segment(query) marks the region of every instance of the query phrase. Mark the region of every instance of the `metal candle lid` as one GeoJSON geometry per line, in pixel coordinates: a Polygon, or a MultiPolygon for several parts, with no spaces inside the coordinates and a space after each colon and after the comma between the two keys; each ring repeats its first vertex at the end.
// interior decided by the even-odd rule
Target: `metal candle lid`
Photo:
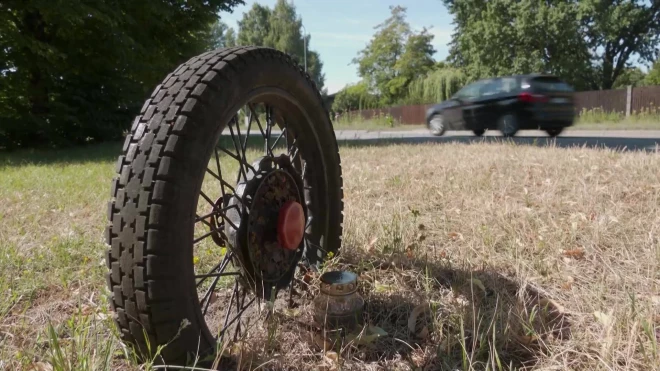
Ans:
{"type": "Polygon", "coordinates": [[[348,295],[357,292],[357,275],[351,272],[345,271],[331,271],[323,274],[320,278],[320,291],[325,294],[334,296],[348,295]]]}

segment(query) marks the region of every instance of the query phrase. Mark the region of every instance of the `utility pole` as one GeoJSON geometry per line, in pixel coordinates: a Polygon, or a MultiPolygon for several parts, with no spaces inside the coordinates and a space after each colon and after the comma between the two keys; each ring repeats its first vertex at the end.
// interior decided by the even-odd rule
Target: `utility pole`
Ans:
{"type": "Polygon", "coordinates": [[[301,26],[303,30],[304,34],[303,32],[304,51],[304,69],[306,73],[307,71],[307,56],[306,58],[307,53],[306,34],[306,29],[303,24],[301,19],[301,26]]]}

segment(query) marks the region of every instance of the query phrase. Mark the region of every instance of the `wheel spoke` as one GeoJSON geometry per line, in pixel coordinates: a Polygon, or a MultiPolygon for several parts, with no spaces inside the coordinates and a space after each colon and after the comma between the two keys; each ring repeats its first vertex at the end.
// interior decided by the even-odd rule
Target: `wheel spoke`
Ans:
{"type": "Polygon", "coordinates": [[[196,275],[195,278],[203,278],[201,279],[212,277],[223,277],[234,276],[238,276],[241,274],[238,272],[222,272],[220,273],[212,273],[201,275],[196,275]]]}
{"type": "Polygon", "coordinates": [[[224,150],[224,152],[234,158],[239,164],[239,172],[238,177],[236,182],[239,183],[242,175],[243,179],[247,180],[247,171],[244,167],[244,164],[248,164],[244,152],[241,152],[241,148],[240,139],[241,138],[240,131],[240,126],[237,122],[235,116],[233,120],[236,124],[236,129],[238,137],[238,140],[237,140],[233,129],[231,123],[229,126],[230,132],[232,139],[233,144],[237,153],[236,156],[231,155],[228,151],[224,150]]]}
{"type": "Polygon", "coordinates": [[[211,170],[207,168],[206,171],[210,174],[221,183],[221,185],[228,188],[234,194],[236,193],[235,188],[228,183],[222,179],[222,177],[217,174],[216,174],[211,170]]]}
{"type": "MultiPolygon", "coordinates": [[[[196,244],[214,234],[222,232],[224,228],[224,225],[220,224],[222,225],[215,227],[209,223],[204,219],[200,219],[201,222],[205,224],[211,228],[211,230],[203,235],[193,240],[193,244],[196,245],[196,244]]],[[[223,215],[223,220],[231,225],[232,227],[237,229],[237,228],[233,222],[229,219],[224,216],[223,215]]]]}
{"type": "Polygon", "coordinates": [[[274,157],[269,143],[270,143],[271,132],[272,132],[273,119],[272,114],[273,116],[272,107],[267,105],[265,106],[266,112],[266,125],[265,148],[265,154],[274,157]]]}
{"type": "Polygon", "coordinates": [[[222,261],[218,264],[211,270],[210,269],[209,274],[203,275],[196,275],[195,278],[201,278],[201,280],[196,284],[198,288],[203,282],[205,282],[207,278],[214,277],[222,277],[213,274],[211,273],[219,270],[222,274],[233,256],[233,252],[232,251],[228,251],[225,255],[222,261]]]}
{"type": "Polygon", "coordinates": [[[278,144],[282,137],[285,136],[286,130],[286,126],[280,133],[273,143],[270,148],[270,152],[272,153],[275,148],[278,144]]]}
{"type": "Polygon", "coordinates": [[[205,294],[203,298],[200,302],[200,304],[203,304],[203,315],[206,315],[209,306],[211,302],[211,298],[216,286],[219,281],[221,277],[217,276],[213,281],[213,282],[205,294]]]}
{"type": "MultiPolygon", "coordinates": [[[[226,197],[225,187],[224,182],[222,178],[222,174],[219,157],[218,151],[217,147],[215,148],[214,149],[214,154],[218,173],[215,179],[219,179],[221,187],[221,192],[223,199],[223,201],[226,197]]],[[[207,171],[209,170],[207,167],[207,171]]]]}
{"type": "Polygon", "coordinates": [[[214,208],[216,207],[215,202],[202,191],[200,189],[200,195],[214,208]]]}
{"type": "Polygon", "coordinates": [[[256,113],[253,106],[251,106],[253,105],[248,103],[248,107],[250,111],[250,119],[252,120],[253,116],[256,122],[262,136],[263,137],[265,137],[265,133],[256,113]]]}
{"type": "MultiPolygon", "coordinates": [[[[231,321],[225,323],[223,327],[220,332],[222,337],[224,335],[225,331],[227,331],[232,324],[238,320],[239,320],[242,315],[256,300],[256,298],[252,298],[247,304],[240,309],[232,319],[231,321]]],[[[237,331],[235,331],[235,335],[239,332],[240,326],[240,320],[237,326],[237,331]]]]}
{"type": "MultiPolygon", "coordinates": [[[[233,306],[234,299],[236,298],[236,293],[238,290],[239,285],[238,280],[235,280],[234,287],[229,303],[225,312],[224,324],[228,323],[230,312],[231,314],[231,309],[233,306]]],[[[224,328],[219,331],[219,339],[220,343],[222,343],[227,325],[226,324],[224,328]]]]}
{"type": "MultiPolygon", "coordinates": [[[[223,214],[227,211],[231,209],[237,209],[238,211],[238,207],[236,205],[232,205],[219,209],[212,211],[212,212],[202,216],[196,216],[195,224],[196,223],[200,221],[205,222],[209,217],[216,216],[217,216],[219,213],[221,217],[225,218],[223,214]]],[[[204,223],[206,224],[210,226],[208,223],[204,223]]]]}

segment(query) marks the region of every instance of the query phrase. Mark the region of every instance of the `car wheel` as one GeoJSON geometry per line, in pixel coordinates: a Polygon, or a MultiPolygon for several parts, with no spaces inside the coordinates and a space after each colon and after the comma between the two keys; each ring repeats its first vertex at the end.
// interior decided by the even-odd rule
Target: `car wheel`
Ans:
{"type": "Polygon", "coordinates": [[[511,137],[515,136],[519,129],[519,125],[517,117],[513,114],[509,113],[504,115],[499,118],[498,123],[498,128],[501,132],[504,137],[511,137]]]}
{"type": "Polygon", "coordinates": [[[474,135],[478,137],[482,136],[485,132],[485,130],[483,129],[474,129],[473,131],[474,135]]]}
{"type": "Polygon", "coordinates": [[[563,128],[555,128],[551,129],[547,129],[545,130],[547,134],[551,137],[557,137],[563,130],[563,128]]]}
{"type": "Polygon", "coordinates": [[[441,114],[437,114],[433,116],[429,122],[429,128],[431,132],[434,136],[441,136],[445,133],[446,129],[443,116],[441,114]]]}

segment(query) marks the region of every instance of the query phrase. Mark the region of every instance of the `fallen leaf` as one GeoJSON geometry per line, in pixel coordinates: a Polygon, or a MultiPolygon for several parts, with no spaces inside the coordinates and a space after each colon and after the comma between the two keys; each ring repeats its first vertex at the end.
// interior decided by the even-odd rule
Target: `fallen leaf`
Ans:
{"type": "Polygon", "coordinates": [[[613,323],[613,320],[610,314],[606,314],[602,312],[596,310],[593,314],[595,319],[603,325],[603,326],[608,327],[613,323]]]}
{"type": "Polygon", "coordinates": [[[415,243],[410,243],[406,248],[406,254],[409,259],[412,259],[414,256],[414,252],[416,245],[415,243]]]}
{"type": "Polygon", "coordinates": [[[561,253],[566,257],[567,257],[575,259],[579,259],[577,260],[584,258],[585,254],[585,250],[582,248],[577,248],[575,249],[565,250],[561,253]]]}
{"type": "Polygon", "coordinates": [[[315,346],[319,349],[325,351],[327,351],[333,348],[333,343],[321,334],[319,333],[314,333],[312,336],[312,340],[315,346]]]}
{"type": "Polygon", "coordinates": [[[543,310],[556,316],[560,316],[564,314],[565,312],[565,308],[554,300],[547,298],[542,298],[540,299],[539,300],[539,307],[543,310]]]}
{"type": "Polygon", "coordinates": [[[292,309],[286,308],[282,310],[285,316],[293,318],[298,316],[300,314],[300,310],[298,309],[292,309]]]}
{"type": "Polygon", "coordinates": [[[29,371],[53,371],[53,368],[51,364],[44,362],[37,362],[32,364],[26,369],[29,371]]]}
{"type": "MultiPolygon", "coordinates": [[[[426,302],[425,304],[418,305],[418,306],[414,308],[409,317],[408,322],[408,328],[409,332],[419,338],[423,335],[423,329],[427,327],[425,323],[420,323],[420,318],[419,320],[420,315],[425,314],[429,312],[429,306],[426,302]]],[[[423,322],[427,319],[422,319],[423,322]]]]}
{"type": "Polygon", "coordinates": [[[523,345],[530,345],[538,341],[539,337],[536,335],[515,335],[516,339],[523,345]]]}
{"type": "Polygon", "coordinates": [[[306,272],[304,276],[303,277],[303,282],[307,283],[305,284],[310,284],[313,280],[314,276],[312,272],[310,271],[311,272],[306,272]]]}
{"type": "Polygon", "coordinates": [[[365,331],[357,334],[349,334],[346,339],[349,342],[351,342],[355,345],[368,345],[372,343],[379,338],[389,335],[384,329],[376,326],[369,326],[365,331]]]}
{"type": "Polygon", "coordinates": [[[377,282],[375,282],[374,287],[374,291],[380,293],[391,291],[393,291],[393,286],[391,285],[384,284],[377,282]]]}
{"type": "Polygon", "coordinates": [[[339,368],[339,356],[336,352],[332,351],[327,351],[324,356],[324,360],[328,363],[329,363],[329,367],[324,367],[323,370],[332,371],[337,371],[339,368]]]}
{"type": "Polygon", "coordinates": [[[482,282],[478,279],[477,278],[473,278],[469,281],[471,281],[473,285],[478,287],[479,288],[485,293],[486,291],[485,287],[482,282]]]}
{"type": "Polygon", "coordinates": [[[374,238],[370,240],[366,247],[366,250],[370,252],[373,251],[374,248],[379,238],[378,237],[374,237],[374,238]]]}
{"type": "Polygon", "coordinates": [[[574,282],[574,278],[571,276],[567,276],[566,279],[566,281],[561,285],[562,289],[566,290],[570,290],[571,289],[574,282]]]}
{"type": "Polygon", "coordinates": [[[464,240],[463,236],[461,233],[455,232],[449,232],[448,235],[452,240],[464,240]]]}
{"type": "Polygon", "coordinates": [[[427,339],[429,336],[430,331],[429,330],[428,326],[424,326],[421,331],[417,334],[418,338],[423,339],[427,339]]]}
{"type": "Polygon", "coordinates": [[[388,334],[385,330],[379,327],[375,326],[369,326],[368,328],[368,332],[372,334],[375,334],[381,336],[387,336],[388,334]]]}

